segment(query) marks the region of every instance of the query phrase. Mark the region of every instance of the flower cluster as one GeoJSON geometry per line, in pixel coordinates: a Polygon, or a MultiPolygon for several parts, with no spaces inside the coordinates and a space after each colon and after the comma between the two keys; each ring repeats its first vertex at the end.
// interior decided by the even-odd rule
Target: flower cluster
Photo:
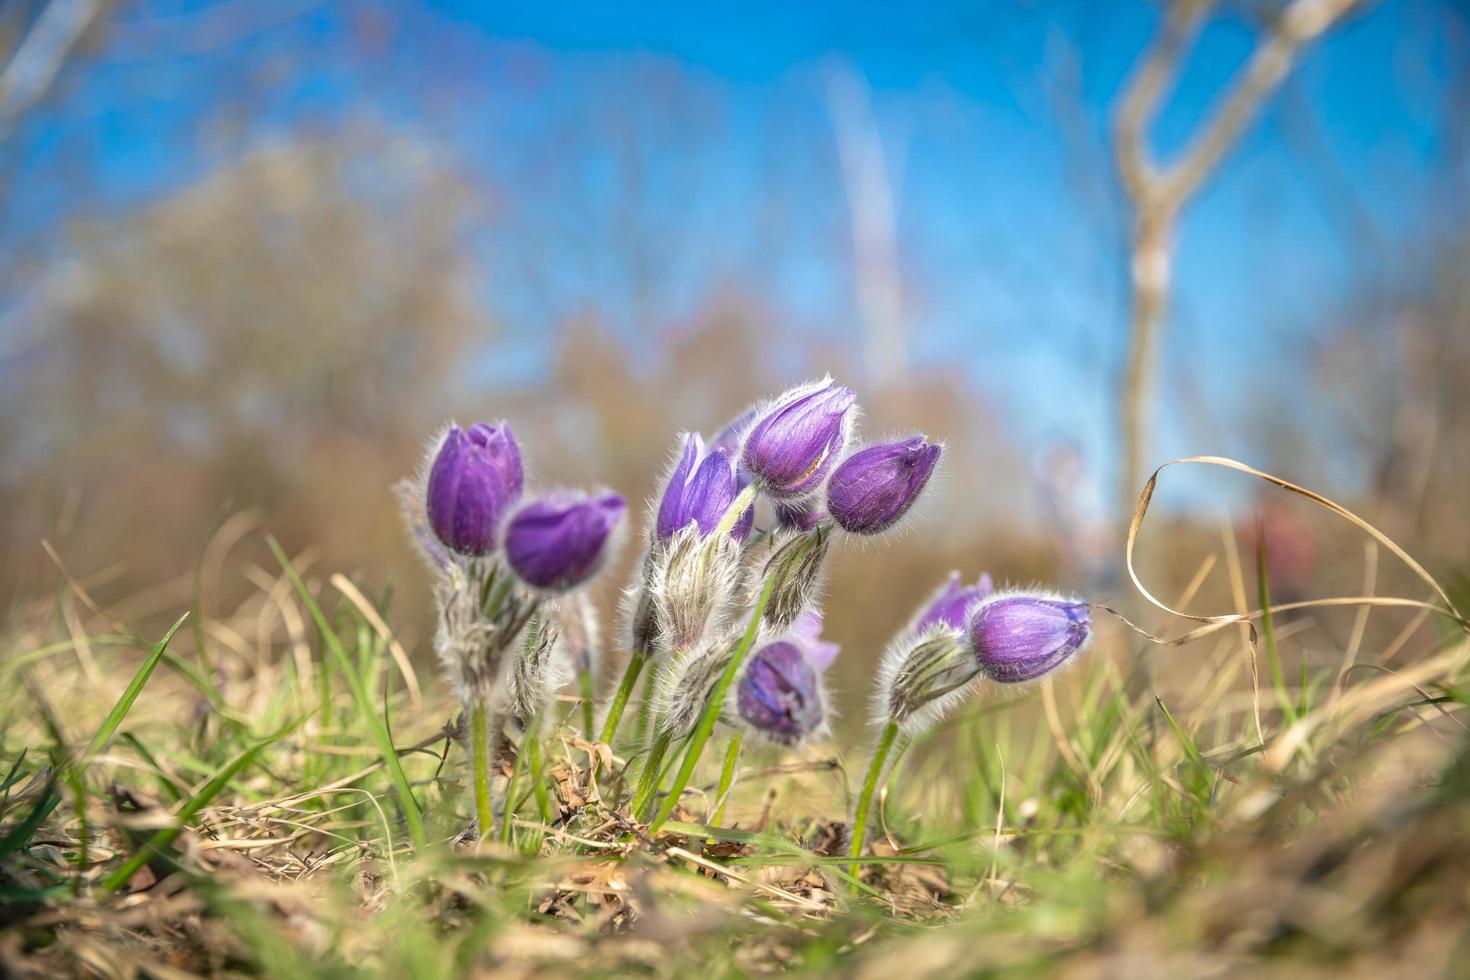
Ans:
{"type": "Polygon", "coordinates": [[[1029,590],[996,591],[988,574],[974,585],[963,586],[958,572],[919,610],[909,628],[891,642],[881,660],[874,704],[875,725],[894,724],[913,734],[928,728],[952,706],[989,681],[1008,685],[1038,679],[1067,663],[1086,646],[1091,634],[1089,607],[1086,602],[1043,591],[1029,590]]]}
{"type": "MultiPolygon", "coordinates": [[[[731,788],[742,735],[788,747],[823,734],[831,719],[824,678],[839,649],[822,638],[821,585],[827,560],[844,535],[879,537],[906,519],[936,471],[944,449],[921,435],[864,444],[856,439],[858,404],[852,391],[824,377],[748,408],[710,439],[694,431],[680,434],[649,512],[643,552],[626,599],[628,663],[595,740],[611,750],[624,710],[642,679],[639,733],[647,738],[623,771],[642,766],[631,808],[635,816],[652,816],[666,771],[662,756],[677,740],[685,740],[684,758],[652,825],[654,832],[671,813],[712,731],[722,723],[732,734],[717,798],[723,801],[731,788]]],[[[440,617],[435,647],[451,683],[474,719],[476,811],[482,831],[489,825],[490,742],[503,737],[505,723],[524,733],[531,754],[540,751],[535,723],[575,672],[581,681],[584,732],[594,742],[594,676],[601,656],[597,616],[582,587],[605,565],[627,506],[616,493],[545,492],[528,498],[520,449],[507,424],[451,427],[435,442],[421,477],[400,487],[405,513],[435,576],[440,617]]],[[[854,847],[860,849],[870,798],[898,736],[920,732],[984,683],[1013,684],[1041,678],[1076,656],[1091,636],[1088,605],[1044,591],[996,591],[987,575],[967,586],[956,573],[919,611],[883,655],[873,703],[881,733],[854,827],[854,847]]]]}
{"type": "Polygon", "coordinates": [[[921,495],[939,460],[942,448],[920,436],[889,443],[854,447],[857,410],[855,393],[828,378],[792,389],[745,411],[711,440],[687,433],[650,516],[653,529],[641,576],[631,595],[631,650],[660,664],[656,688],[657,734],[665,739],[687,736],[728,665],[739,656],[738,679],[722,717],[742,729],[790,745],[822,728],[825,711],[820,679],[836,648],[820,642],[819,586],[834,533],[877,535],[896,525],[921,495]],[[737,654],[747,613],[758,612],[762,628],[752,651],[737,654]],[[765,532],[755,529],[756,505],[762,498],[771,504],[775,525],[765,532]]]}
{"type": "Polygon", "coordinates": [[[435,572],[439,614],[435,648],[450,681],[467,709],[484,708],[498,720],[526,727],[567,679],[577,656],[590,663],[595,627],[583,595],[577,592],[605,563],[626,507],[622,497],[611,493],[550,492],[524,501],[525,478],[519,445],[507,424],[476,424],[464,429],[452,425],[435,441],[420,477],[399,486],[404,512],[424,555],[435,572]],[[574,644],[558,641],[563,620],[574,625],[574,644]]]}

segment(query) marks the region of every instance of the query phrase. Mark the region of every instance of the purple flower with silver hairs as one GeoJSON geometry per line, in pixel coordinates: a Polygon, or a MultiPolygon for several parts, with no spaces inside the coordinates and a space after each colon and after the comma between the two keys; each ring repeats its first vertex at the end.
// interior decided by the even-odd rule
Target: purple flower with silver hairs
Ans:
{"type": "Polygon", "coordinates": [[[729,422],[710,442],[710,449],[726,449],[732,458],[738,457],[741,444],[755,418],[758,406],[751,406],[729,422]]]}
{"type": "Polygon", "coordinates": [[[533,500],[511,516],[505,532],[505,552],[510,566],[524,583],[541,589],[565,591],[589,579],[601,566],[607,554],[610,539],[626,508],[623,498],[615,494],[605,494],[594,497],[564,494],[533,500]]]}
{"type": "MultiPolygon", "coordinates": [[[[697,433],[686,434],[683,451],[666,485],[656,518],[656,535],[661,540],[667,540],[691,522],[697,524],[700,536],[705,537],[712,533],[747,482],[737,471],[733,461],[733,450],[707,446],[697,433]]],[[[743,541],[751,529],[755,514],[752,505],[736,522],[730,533],[735,540],[743,541]]]]}
{"type": "Polygon", "coordinates": [[[821,507],[806,501],[792,503],[782,502],[775,506],[776,525],[781,529],[806,532],[816,529],[827,516],[821,507]]]}
{"type": "Polygon", "coordinates": [[[952,572],[947,584],[936,593],[919,615],[914,624],[914,632],[921,633],[932,627],[941,626],[961,631],[965,630],[975,605],[994,591],[992,579],[988,573],[982,575],[976,585],[964,586],[959,572],[952,572]]]}
{"type": "Polygon", "coordinates": [[[736,706],[740,717],[756,731],[779,743],[794,744],[817,729],[823,721],[824,709],[820,675],[831,665],[839,650],[838,646],[820,640],[821,615],[807,610],[798,616],[783,638],[764,645],[751,656],[737,689],[736,706]]]}
{"type": "Polygon", "coordinates": [[[425,505],[428,522],[436,537],[454,552],[469,556],[483,556],[495,550],[498,531],[506,514],[520,498],[525,483],[518,445],[506,423],[495,426],[478,423],[464,430],[456,426],[450,428],[437,451],[427,482],[425,505]]]}
{"type": "Polygon", "coordinates": [[[1004,593],[991,596],[977,605],[971,614],[968,629],[970,648],[982,673],[999,683],[1017,683],[1036,679],[1064,664],[1086,644],[1090,637],[1089,607],[1085,602],[1043,594],[1004,593]]]}
{"type": "Polygon", "coordinates": [[[846,443],[856,396],[847,388],[826,379],[819,383],[791,389],[762,409],[743,440],[741,462],[769,496],[775,499],[796,499],[815,491],[830,472],[846,443]]]}
{"type": "Polygon", "coordinates": [[[939,459],[942,447],[927,442],[921,435],[903,441],[870,446],[853,453],[836,468],[827,487],[827,507],[834,520],[848,532],[860,534],[876,534],[888,529],[905,515],[925,487],[939,459]]]}

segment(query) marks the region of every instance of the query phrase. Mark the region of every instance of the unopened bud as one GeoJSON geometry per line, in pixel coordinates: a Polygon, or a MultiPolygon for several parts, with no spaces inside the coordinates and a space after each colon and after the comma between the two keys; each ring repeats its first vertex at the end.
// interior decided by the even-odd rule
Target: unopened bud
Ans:
{"type": "Polygon", "coordinates": [[[1090,617],[1087,603],[1072,599],[1036,593],[1005,593],[991,596],[976,606],[968,623],[968,638],[977,667],[990,679],[1002,683],[1018,683],[1036,679],[1062,666],[1084,647],[1090,638],[1090,617]]]}

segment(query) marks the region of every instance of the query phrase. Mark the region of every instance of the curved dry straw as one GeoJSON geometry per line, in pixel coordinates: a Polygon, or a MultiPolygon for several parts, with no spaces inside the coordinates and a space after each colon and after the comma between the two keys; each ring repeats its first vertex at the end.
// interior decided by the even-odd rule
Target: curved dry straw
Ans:
{"type": "Polygon", "coordinates": [[[1155,643],[1174,646],[1183,644],[1236,624],[1248,626],[1253,650],[1257,637],[1254,621],[1269,613],[1311,608],[1354,606],[1406,607],[1425,609],[1447,617],[1470,634],[1470,622],[1456,607],[1445,590],[1433,576],[1405,550],[1367,521],[1329,498],[1279,477],[1227,457],[1195,456],[1171,460],[1154,470],[1141,491],[1128,531],[1125,549],[1126,568],[1133,585],[1146,600],[1163,611],[1204,625],[1179,637],[1168,639],[1158,637],[1137,626],[1112,608],[1100,604],[1096,607],[1112,614],[1132,629],[1155,643]],[[1412,570],[1433,592],[1439,603],[1399,597],[1363,596],[1322,598],[1269,606],[1249,612],[1207,616],[1188,613],[1173,607],[1154,596],[1143,584],[1135,567],[1134,554],[1137,535],[1145,519],[1162,471],[1172,466],[1186,464],[1211,465],[1242,472],[1304,497],[1335,514],[1369,535],[1412,570]]]}

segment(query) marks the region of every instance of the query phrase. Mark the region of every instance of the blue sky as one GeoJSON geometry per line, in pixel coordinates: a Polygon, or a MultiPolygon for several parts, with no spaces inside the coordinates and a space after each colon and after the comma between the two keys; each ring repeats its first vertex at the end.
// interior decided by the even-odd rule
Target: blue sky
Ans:
{"type": "MultiPolygon", "coordinates": [[[[219,5],[151,2],[129,9],[98,55],[76,66],[18,143],[23,158],[4,237],[51,247],[70,216],[99,209],[121,211],[168,194],[255,147],[363,117],[424,139],[501,193],[495,231],[467,236],[483,277],[482,299],[510,329],[487,355],[480,380],[531,384],[553,354],[559,325],[594,303],[631,339],[641,316],[677,324],[721,288],[756,289],[789,329],[835,345],[850,339],[857,316],[827,83],[834,67],[865,80],[893,179],[910,355],[915,365],[956,365],[991,397],[1020,445],[1068,439],[1090,448],[1105,488],[1114,451],[1113,404],[1126,320],[1119,207],[1106,139],[1112,105],[1156,23],[1157,7],[1143,2],[860,4],[339,4],[278,1],[230,5],[242,26],[218,33],[219,5]],[[599,139],[608,118],[637,135],[647,182],[636,219],[655,240],[669,228],[681,238],[662,262],[655,303],[639,310],[625,292],[625,270],[597,235],[618,205],[619,159],[599,139]],[[558,232],[556,269],[525,273],[521,243],[572,216],[593,233],[558,232]],[[211,136],[220,105],[247,106],[241,135],[211,136]],[[58,161],[87,160],[89,193],[80,196],[58,161]]],[[[1425,241],[1465,227],[1466,201],[1445,195],[1451,93],[1466,79],[1466,19],[1448,6],[1419,0],[1386,0],[1367,6],[1307,54],[1288,86],[1188,210],[1178,236],[1176,299],[1168,333],[1155,456],[1218,452],[1251,455],[1240,426],[1253,399],[1290,399],[1325,322],[1379,292],[1413,290],[1425,241]]],[[[1155,129],[1157,153],[1169,159],[1249,54],[1255,33],[1229,9],[1206,29],[1155,129]]]]}

